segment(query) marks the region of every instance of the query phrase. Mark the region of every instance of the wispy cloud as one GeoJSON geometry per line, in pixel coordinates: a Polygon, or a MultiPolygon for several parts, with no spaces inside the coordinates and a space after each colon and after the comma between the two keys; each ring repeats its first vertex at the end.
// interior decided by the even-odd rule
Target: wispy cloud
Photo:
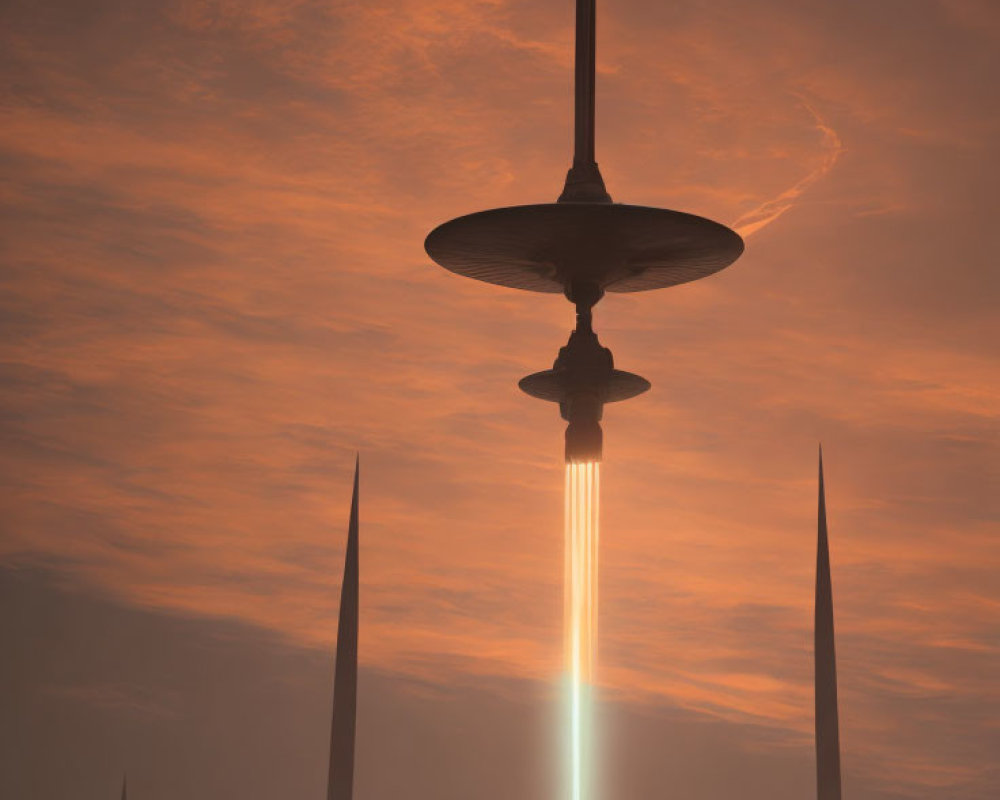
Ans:
{"type": "MultiPolygon", "coordinates": [[[[44,13],[28,4],[10,8],[2,40],[19,79],[8,87],[0,124],[6,224],[0,310],[3,560],[58,564],[132,604],[248,621],[308,645],[330,645],[353,452],[362,450],[365,572],[363,660],[374,667],[443,680],[500,673],[542,678],[559,670],[560,422],[554,410],[518,394],[516,379],[551,362],[572,321],[564,301],[470,283],[434,267],[422,253],[422,236],[443,219],[480,208],[554,198],[569,159],[569,20],[559,3],[484,3],[92,3],[75,18],[69,1],[44,13]]],[[[900,21],[880,4],[847,8],[771,1],[749,18],[743,5],[610,4],[602,21],[599,156],[615,200],[667,205],[730,220],[751,240],[745,257],[720,276],[666,293],[608,297],[598,309],[598,328],[621,366],[649,376],[655,390],[625,407],[608,407],[601,675],[609,690],[756,723],[796,741],[809,729],[809,625],[817,440],[826,445],[847,743],[886,763],[885,779],[924,791],[905,765],[941,752],[950,716],[969,718],[943,768],[974,775],[980,722],[964,702],[995,708],[998,692],[982,666],[994,657],[998,436],[993,254],[982,235],[996,180],[987,86],[975,77],[992,50],[966,26],[940,23],[934,3],[900,21]],[[889,748],[883,727],[919,705],[930,722],[899,751],[889,748]],[[941,705],[931,686],[955,686],[956,706],[941,705]]],[[[974,798],[981,785],[972,778],[952,796],[974,798]]]]}
{"type": "Polygon", "coordinates": [[[812,115],[817,129],[822,135],[821,145],[823,152],[820,163],[798,182],[775,197],[766,201],[737,219],[733,227],[745,239],[775,221],[796,204],[809,187],[826,176],[833,170],[844,150],[844,146],[835,130],[828,125],[811,106],[804,105],[805,109],[812,115]]]}

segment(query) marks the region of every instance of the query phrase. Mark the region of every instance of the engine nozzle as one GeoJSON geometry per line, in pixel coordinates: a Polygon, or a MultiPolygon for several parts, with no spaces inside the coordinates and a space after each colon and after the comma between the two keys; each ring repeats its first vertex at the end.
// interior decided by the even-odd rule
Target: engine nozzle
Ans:
{"type": "Polygon", "coordinates": [[[600,423],[594,420],[578,421],[571,420],[567,426],[565,433],[565,459],[567,463],[598,462],[602,460],[603,452],[603,433],[600,423]]]}
{"type": "Polygon", "coordinates": [[[650,389],[650,383],[640,376],[615,369],[611,351],[601,345],[591,326],[589,308],[581,315],[578,305],[577,327],[571,334],[568,342],[559,352],[552,369],[526,376],[519,383],[519,387],[531,396],[559,404],[561,417],[569,423],[565,433],[565,458],[568,463],[591,462],[601,461],[603,437],[601,425],[604,404],[629,399],[650,389]]]}

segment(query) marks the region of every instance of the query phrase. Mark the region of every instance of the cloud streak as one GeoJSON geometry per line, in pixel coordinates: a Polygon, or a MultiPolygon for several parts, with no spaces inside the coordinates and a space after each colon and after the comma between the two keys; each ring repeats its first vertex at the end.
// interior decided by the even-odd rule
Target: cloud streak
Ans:
{"type": "Polygon", "coordinates": [[[822,134],[824,155],[820,164],[794,185],[740,217],[732,226],[742,237],[747,238],[775,221],[794,206],[808,188],[831,172],[844,151],[844,147],[836,131],[827,125],[814,109],[806,105],[806,109],[814,118],[817,130],[822,134]]]}

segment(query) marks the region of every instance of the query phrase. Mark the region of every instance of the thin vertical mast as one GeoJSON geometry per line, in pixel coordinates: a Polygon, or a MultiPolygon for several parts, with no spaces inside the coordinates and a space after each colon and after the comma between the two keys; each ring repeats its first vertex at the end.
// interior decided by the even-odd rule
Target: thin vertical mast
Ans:
{"type": "Polygon", "coordinates": [[[611,199],[607,192],[595,159],[595,96],[596,56],[596,0],[577,0],[576,9],[575,80],[575,123],[573,164],[567,175],[565,186],[558,202],[593,202],[610,203],[611,199]]]}
{"type": "Polygon", "coordinates": [[[335,670],[327,800],[351,800],[353,791],[354,758],[356,717],[359,605],[359,458],[356,465],[339,614],[335,670]]]}
{"type": "Polygon", "coordinates": [[[575,67],[575,139],[574,164],[595,163],[595,106],[596,50],[596,0],[578,0],[577,5],[575,67]]]}
{"type": "Polygon", "coordinates": [[[818,528],[814,636],[815,682],[815,725],[817,780],[817,800],[841,800],[841,783],[838,708],[832,589],[822,457],[820,449],[819,462],[819,483],[818,528]]]}

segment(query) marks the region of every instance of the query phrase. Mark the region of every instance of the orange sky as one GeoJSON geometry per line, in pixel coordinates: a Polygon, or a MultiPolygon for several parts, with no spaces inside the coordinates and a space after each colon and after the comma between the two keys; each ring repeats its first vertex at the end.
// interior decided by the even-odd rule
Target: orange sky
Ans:
{"type": "MultiPolygon", "coordinates": [[[[571,3],[552,0],[408,0],[323,3],[306,0],[160,0],[137,4],[61,2],[12,4],[2,14],[3,292],[0,564],[54,568],[127,605],[241,620],[310,646],[330,647],[354,452],[362,456],[363,660],[370,668],[434,682],[503,676],[550,680],[560,669],[562,426],[553,408],[517,391],[519,377],[549,366],[573,321],[566,301],[467,281],[435,267],[422,252],[423,236],[442,220],[489,207],[555,200],[570,158],[571,3]]],[[[1000,10],[991,0],[888,0],[866,3],[623,0],[599,3],[597,158],[615,200],[692,211],[739,228],[748,251],[732,268],[701,282],[658,292],[605,298],[594,325],[621,367],[651,379],[652,392],[605,413],[600,678],[610,696],[772,729],[776,747],[807,741],[812,726],[810,640],[818,441],[826,453],[845,759],[853,784],[877,797],[993,798],[998,790],[1000,632],[998,282],[992,235],[997,218],[1000,10]]]]}

